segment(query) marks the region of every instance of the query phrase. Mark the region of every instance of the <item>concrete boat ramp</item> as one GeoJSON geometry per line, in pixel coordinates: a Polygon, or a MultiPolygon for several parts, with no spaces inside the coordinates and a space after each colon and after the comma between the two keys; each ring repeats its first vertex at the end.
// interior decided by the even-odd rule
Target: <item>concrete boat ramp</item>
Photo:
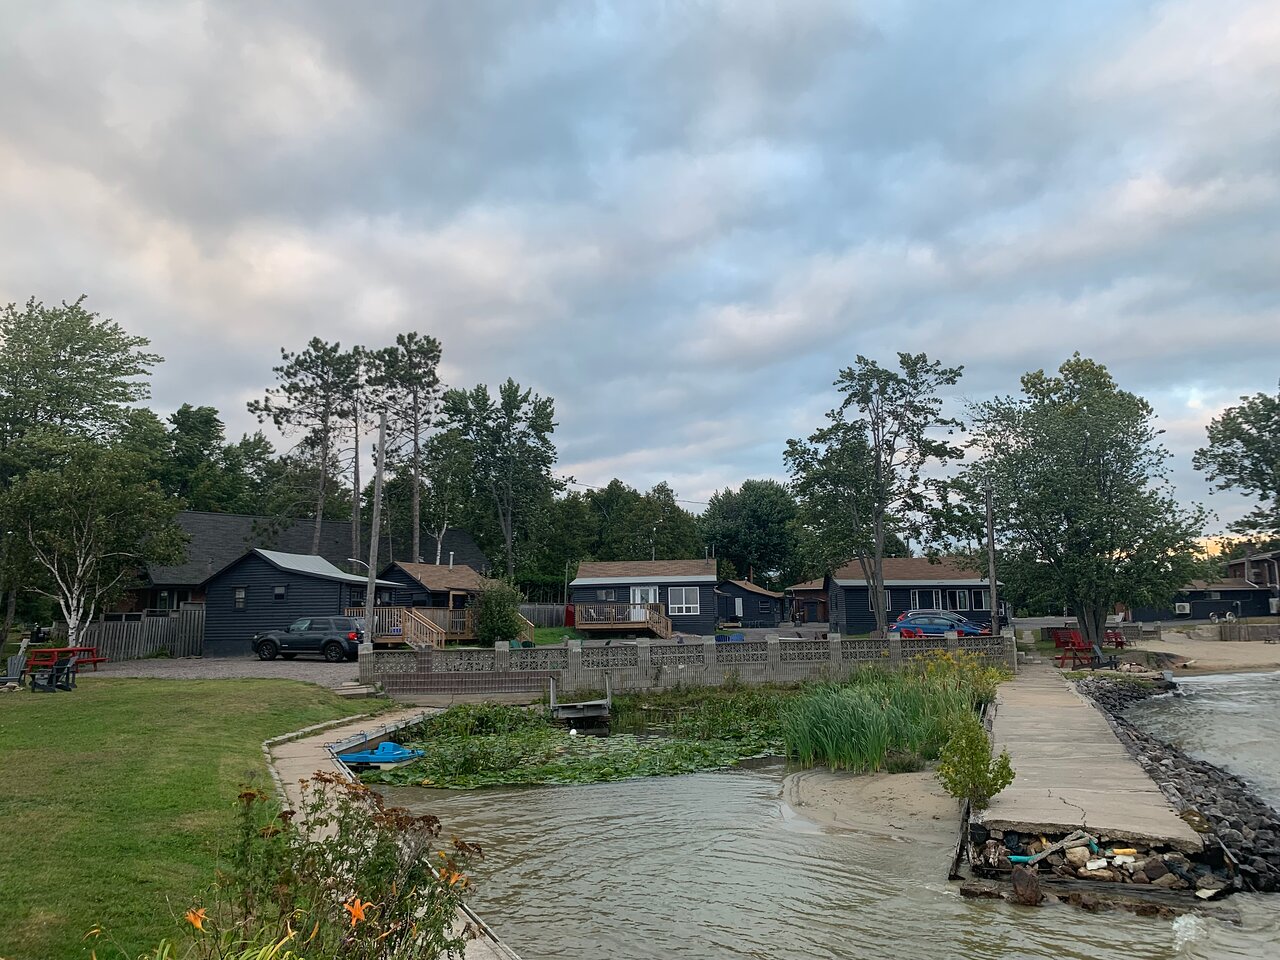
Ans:
{"type": "Polygon", "coordinates": [[[1066,833],[1077,827],[1107,838],[1195,853],[1203,849],[1201,837],[1178,815],[1166,797],[1117,738],[1106,718],[1052,667],[1042,663],[1022,667],[1016,679],[1000,686],[992,728],[995,753],[1007,748],[1015,774],[1014,782],[993,800],[980,819],[989,828],[1035,834],[1066,833]]]}

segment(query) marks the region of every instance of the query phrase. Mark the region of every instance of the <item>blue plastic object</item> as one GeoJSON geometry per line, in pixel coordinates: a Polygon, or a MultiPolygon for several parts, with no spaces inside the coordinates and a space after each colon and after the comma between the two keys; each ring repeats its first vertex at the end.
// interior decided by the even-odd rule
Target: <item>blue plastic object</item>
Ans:
{"type": "Polygon", "coordinates": [[[387,741],[378,745],[376,749],[369,751],[362,751],[340,755],[340,759],[346,763],[395,763],[418,758],[423,755],[423,751],[409,748],[393,742],[387,741]]]}

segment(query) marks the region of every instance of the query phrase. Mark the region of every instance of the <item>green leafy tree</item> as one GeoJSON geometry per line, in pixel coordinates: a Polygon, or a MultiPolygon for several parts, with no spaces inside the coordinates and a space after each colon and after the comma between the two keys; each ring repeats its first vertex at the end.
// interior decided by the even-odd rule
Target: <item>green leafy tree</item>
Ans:
{"type": "MultiPolygon", "coordinates": [[[[27,443],[30,433],[50,430],[82,437],[108,438],[116,434],[127,419],[132,405],[149,398],[149,372],[162,358],[147,351],[148,339],[131,335],[116,322],[88,310],[83,297],[51,307],[31,297],[22,308],[11,302],[0,311],[0,501],[6,496],[15,480],[42,462],[31,459],[31,451],[40,447],[27,443]]],[[[28,553],[16,547],[17,532],[9,525],[0,536],[0,592],[6,595],[5,634],[11,625],[20,587],[30,571],[22,565],[28,553]]]]}
{"type": "Polygon", "coordinates": [[[735,571],[773,586],[781,585],[787,571],[794,567],[797,548],[795,525],[797,506],[793,494],[786,486],[773,480],[745,480],[737,491],[728,489],[713,494],[701,518],[703,536],[707,543],[714,545],[717,557],[732,564],[735,571]]]}
{"type": "Polygon", "coordinates": [[[481,646],[491,647],[520,637],[523,624],[519,612],[519,607],[524,597],[513,584],[498,579],[486,582],[475,598],[475,610],[477,641],[481,646]]]}
{"type": "Polygon", "coordinates": [[[968,715],[956,728],[940,753],[937,776],[944,788],[957,799],[969,801],[974,809],[981,810],[988,808],[991,799],[1011,784],[1015,776],[1007,750],[1002,750],[998,757],[992,757],[990,744],[985,729],[976,715],[968,715]]]}
{"type": "Polygon", "coordinates": [[[84,625],[121,596],[141,568],[150,563],[176,562],[181,556],[182,536],[173,519],[177,504],[153,482],[145,480],[146,466],[138,452],[56,432],[30,436],[27,441],[43,466],[26,471],[9,489],[6,503],[8,518],[33,571],[29,588],[54,600],[67,624],[69,644],[76,645],[84,625]]]}
{"type": "Polygon", "coordinates": [[[555,428],[553,400],[536,395],[509,378],[500,388],[496,400],[482,384],[469,391],[451,390],[445,393],[443,411],[446,428],[464,451],[472,470],[473,483],[489,500],[508,579],[515,579],[517,534],[523,532],[525,541],[536,542],[549,523],[553,495],[564,485],[550,473],[557,454],[551,438],[555,428]]]}
{"type": "Polygon", "coordinates": [[[318,553],[329,482],[336,471],[340,443],[353,417],[357,375],[353,351],[343,351],[339,343],[329,343],[313,337],[304,350],[295,354],[281,349],[282,363],[273,369],[279,384],[268,389],[263,400],[249,401],[248,410],[262,422],[272,422],[284,435],[301,435],[298,452],[314,461],[312,476],[316,485],[312,499],[315,521],[311,552],[318,553]]]}
{"type": "MultiPolygon", "coordinates": [[[[410,332],[397,335],[395,345],[377,352],[374,357],[376,369],[375,381],[384,394],[382,400],[388,413],[390,446],[397,460],[406,462],[411,478],[408,488],[410,503],[411,556],[416,560],[422,555],[422,493],[428,472],[426,456],[429,443],[428,430],[432,426],[440,404],[441,394],[438,367],[441,357],[441,346],[435,338],[410,332]]],[[[433,529],[441,529],[437,542],[437,557],[448,524],[449,504],[445,504],[443,510],[436,510],[432,519],[433,529]],[[443,513],[443,529],[433,526],[443,513]]],[[[442,464],[441,473],[447,476],[454,463],[442,464]]]]}
{"type": "Polygon", "coordinates": [[[1196,451],[1193,462],[1219,490],[1236,489],[1254,497],[1259,503],[1258,507],[1231,527],[1238,532],[1280,538],[1280,390],[1274,396],[1262,393],[1241,397],[1239,405],[1228,408],[1207,426],[1208,445],[1196,451]]]}
{"type": "Polygon", "coordinates": [[[968,489],[992,488],[1001,577],[1013,580],[1021,597],[1048,606],[1066,606],[1074,611],[1088,640],[1101,640],[1107,615],[1120,603],[1137,606],[1167,602],[1179,587],[1206,571],[1198,541],[1208,514],[1201,506],[1182,507],[1173,496],[1167,468],[1168,452],[1158,443],[1152,408],[1142,397],[1120,389],[1104,366],[1077,354],[1061,365],[1056,376],[1038,370],[1021,377],[1022,396],[999,398],[972,406],[972,446],[981,456],[966,472],[968,489]]]}
{"type": "Polygon", "coordinates": [[[871,588],[870,598],[880,633],[888,629],[882,561],[893,547],[895,537],[919,535],[945,484],[923,474],[928,465],[941,465],[964,454],[947,439],[962,425],[943,414],[939,390],[957,383],[963,368],[948,368],[922,354],[900,353],[897,372],[859,355],[854,365],[841,371],[835,385],[844,398],[840,406],[827,414],[828,424],[804,440],[788,440],[785,457],[804,519],[827,545],[824,558],[827,569],[855,558],[871,588]]]}

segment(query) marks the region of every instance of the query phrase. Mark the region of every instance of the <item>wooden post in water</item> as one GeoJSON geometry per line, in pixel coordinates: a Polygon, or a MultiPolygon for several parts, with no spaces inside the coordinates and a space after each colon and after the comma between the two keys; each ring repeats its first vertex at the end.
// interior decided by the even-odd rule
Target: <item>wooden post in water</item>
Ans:
{"type": "Polygon", "coordinates": [[[366,603],[366,634],[371,641],[378,634],[375,620],[376,572],[377,568],[383,479],[385,463],[385,449],[387,418],[384,410],[380,418],[372,511],[371,536],[367,576],[366,603]]]}

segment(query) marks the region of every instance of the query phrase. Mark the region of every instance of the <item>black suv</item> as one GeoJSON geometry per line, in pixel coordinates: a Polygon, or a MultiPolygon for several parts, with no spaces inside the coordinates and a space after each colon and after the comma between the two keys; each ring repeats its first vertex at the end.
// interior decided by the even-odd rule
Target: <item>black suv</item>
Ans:
{"type": "Polygon", "coordinates": [[[252,639],[252,649],[259,659],[266,661],[275,659],[277,655],[289,660],[302,653],[321,653],[325,660],[333,663],[357,659],[359,645],[364,636],[364,620],[352,617],[306,617],[297,620],[284,630],[272,630],[255,635],[252,639]]]}

